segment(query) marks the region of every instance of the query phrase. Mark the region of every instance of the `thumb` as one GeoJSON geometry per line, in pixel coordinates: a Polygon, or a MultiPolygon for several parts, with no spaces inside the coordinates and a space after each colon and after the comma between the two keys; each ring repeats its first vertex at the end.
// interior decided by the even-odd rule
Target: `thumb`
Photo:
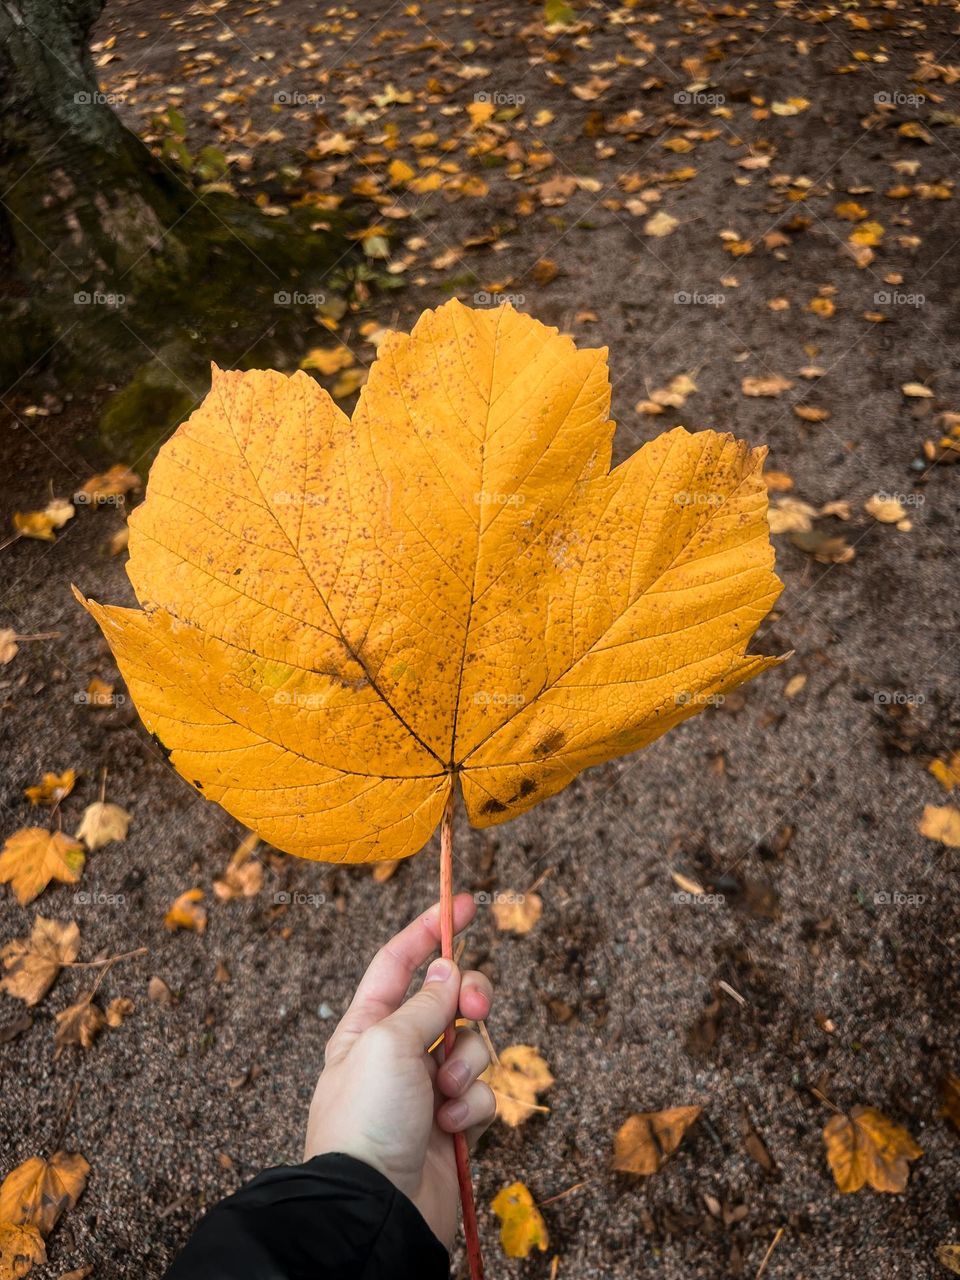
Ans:
{"type": "Polygon", "coordinates": [[[428,968],[422,989],[386,1019],[382,1025],[388,1026],[416,1043],[418,1049],[427,1050],[454,1019],[458,1007],[460,987],[460,972],[451,960],[437,959],[428,968]]]}

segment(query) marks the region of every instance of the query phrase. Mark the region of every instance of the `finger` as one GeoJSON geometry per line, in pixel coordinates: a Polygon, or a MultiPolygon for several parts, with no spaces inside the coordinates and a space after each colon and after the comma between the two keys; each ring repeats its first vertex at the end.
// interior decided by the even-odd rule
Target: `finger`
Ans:
{"type": "Polygon", "coordinates": [[[493,989],[490,980],[480,971],[467,971],[462,974],[459,1009],[464,1017],[473,1021],[480,1021],[489,1017],[493,996],[493,989]]]}
{"type": "Polygon", "coordinates": [[[442,1093],[451,1099],[461,1096],[489,1065],[490,1059],[487,1047],[479,1034],[470,1030],[458,1031],[453,1051],[448,1059],[443,1063],[437,1074],[437,1086],[442,1093]]]}
{"type": "Polygon", "coordinates": [[[493,1092],[487,1084],[481,1081],[475,1081],[461,1097],[444,1103],[437,1111],[436,1117],[439,1127],[448,1133],[452,1133],[475,1129],[481,1132],[493,1119],[496,1113],[496,1100],[493,1092]]]}
{"type": "Polygon", "coordinates": [[[382,1021],[382,1026],[403,1038],[409,1047],[418,1051],[426,1051],[454,1019],[460,990],[460,974],[453,962],[445,959],[435,959],[427,971],[422,989],[405,1002],[401,1007],[382,1021]]]}
{"type": "MultiPolygon", "coordinates": [[[[356,990],[354,997],[328,1044],[327,1057],[340,1056],[363,1030],[386,1017],[400,1006],[415,972],[440,944],[440,906],[438,902],[380,948],[374,957],[356,990]]],[[[459,932],[471,921],[476,911],[476,903],[470,894],[459,894],[454,899],[454,931],[459,932]]]]}

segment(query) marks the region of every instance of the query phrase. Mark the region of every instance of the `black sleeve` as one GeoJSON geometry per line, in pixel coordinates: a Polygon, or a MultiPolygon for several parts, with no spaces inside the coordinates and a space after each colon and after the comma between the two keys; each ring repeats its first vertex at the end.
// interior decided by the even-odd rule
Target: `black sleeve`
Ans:
{"type": "Polygon", "coordinates": [[[412,1202],[385,1177],[359,1160],[338,1153],[316,1157],[303,1164],[269,1169],[206,1213],[164,1280],[449,1280],[449,1255],[412,1202]]]}

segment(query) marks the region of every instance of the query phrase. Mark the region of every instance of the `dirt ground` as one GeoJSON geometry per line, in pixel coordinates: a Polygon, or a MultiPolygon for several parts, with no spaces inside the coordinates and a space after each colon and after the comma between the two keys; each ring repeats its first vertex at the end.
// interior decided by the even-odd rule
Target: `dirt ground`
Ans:
{"type": "MultiPolygon", "coordinates": [[[[958,747],[958,467],[928,465],[921,445],[943,434],[937,415],[960,411],[956,353],[958,90],[950,73],[917,79],[917,67],[960,63],[960,28],[954,6],[900,5],[577,6],[580,27],[543,30],[537,5],[228,3],[175,10],[110,0],[97,32],[103,89],[127,94],[119,111],[137,128],[175,95],[199,140],[247,152],[242,181],[282,203],[283,168],[332,132],[363,139],[325,162],[340,194],[385,168],[369,156],[387,120],[399,128],[396,155],[416,163],[418,130],[458,137],[478,91],[520,112],[503,125],[516,156],[492,164],[461,141],[451,157],[488,184],[483,195],[397,192],[391,255],[404,290],[374,289],[366,309],[343,320],[338,336],[369,363],[362,322],[408,327],[425,305],[505,291],[532,314],[610,352],[619,457],[673,424],[728,429],[770,447],[770,467],[793,477],[795,498],[850,507],[815,524],[855,549],[848,563],[822,563],[784,535],[775,539],[785,594],[753,648],[792,660],[640,754],[591,771],[533,813],[493,832],[456,831],[458,889],[521,891],[542,876],[543,920],[527,937],[501,935],[482,906],[463,961],[486,969],[500,994],[489,1028],[497,1045],[535,1044],[557,1077],[544,1114],[515,1130],[494,1126],[474,1161],[481,1229],[491,1277],[548,1277],[554,1255],[565,1280],[755,1276],[781,1227],[764,1273],[771,1280],[899,1280],[942,1275],[935,1247],[960,1239],[956,1136],[941,1114],[940,1080],[960,1063],[956,852],[917,832],[924,805],[948,802],[926,765],[958,747]],[[903,1195],[838,1194],[823,1155],[824,1097],[840,1109],[872,1104],[906,1127],[923,1149],[903,1195]],[[697,1102],[706,1114],[664,1170],[640,1181],[610,1171],[613,1135],[629,1113],[697,1102]],[[489,1203],[500,1187],[520,1179],[545,1206],[550,1248],[525,1262],[504,1259],[489,1203]],[[857,201],[884,230],[871,262],[858,266],[844,247],[855,225],[834,213],[840,201],[857,201]],[[698,385],[685,406],[650,417],[633,407],[682,372],[698,385]],[[862,506],[875,493],[900,495],[912,528],[877,522],[862,506]],[[780,374],[793,385],[774,399],[743,396],[740,379],[780,374]],[[706,906],[676,901],[675,872],[723,898],[706,906]],[[369,124],[357,117],[389,86],[414,92],[369,124]],[[623,174],[660,193],[644,215],[629,211],[623,174]],[[325,108],[276,109],[275,91],[319,92],[325,108]],[[573,175],[585,180],[556,203],[543,203],[540,183],[573,175]],[[646,218],[662,208],[680,223],[667,237],[644,234],[646,218]],[[226,85],[249,95],[238,105],[207,109],[226,85]],[[767,1169],[751,1157],[750,1128],[770,1152],[767,1169]],[[717,129],[673,155],[661,143],[717,129]],[[804,421],[795,404],[827,407],[827,421],[804,421]],[[817,295],[836,304],[832,316],[807,310],[817,295]],[[948,198],[919,194],[917,184],[946,184],[948,198]],[[675,101],[693,82],[710,101],[675,101]],[[741,167],[741,158],[770,154],[769,167],[741,167]],[[919,120],[928,141],[898,129],[919,120]],[[904,396],[913,381],[934,394],[904,396]]],[[[61,1142],[91,1161],[89,1188],[52,1234],[43,1278],[90,1265],[97,1280],[160,1276],[202,1210],[268,1164],[296,1160],[322,1047],[375,947],[437,895],[437,840],[389,879],[266,853],[264,889],[253,899],[213,903],[209,890],[243,832],[172,773],[127,702],[97,711],[77,699],[94,676],[122,685],[93,622],[72,600],[70,582],[101,601],[133,602],[122,560],[105,549],[123,514],[82,509],[52,544],[23,539],[0,552],[0,625],[57,638],[27,642],[0,675],[3,835],[36,820],[22,792],[46,770],[75,767],[82,777],[61,811],[70,831],[108,769],[107,797],[133,812],[129,838],[90,855],[80,888],[109,900],[77,903],[73,886],[52,886],[28,909],[4,897],[0,943],[27,933],[36,912],[80,924],[84,958],[147,947],[147,954],[114,965],[99,994],[133,998],[136,1012],[84,1051],[53,1056],[53,1017],[88,989],[89,970],[64,973],[27,1028],[0,1047],[2,1171],[61,1142]],[[210,923],[203,934],[166,931],[164,911],[194,884],[207,890],[210,923]],[[169,984],[172,1004],[147,999],[152,975],[169,984]],[[324,896],[323,904],[274,903],[282,891],[324,896]]],[[[73,490],[95,470],[115,462],[92,427],[106,388],[92,384],[47,418],[29,411],[57,384],[35,377],[8,389],[0,456],[4,517],[73,490]]],[[[23,1006],[2,995],[0,1025],[9,1026],[23,1006]]]]}

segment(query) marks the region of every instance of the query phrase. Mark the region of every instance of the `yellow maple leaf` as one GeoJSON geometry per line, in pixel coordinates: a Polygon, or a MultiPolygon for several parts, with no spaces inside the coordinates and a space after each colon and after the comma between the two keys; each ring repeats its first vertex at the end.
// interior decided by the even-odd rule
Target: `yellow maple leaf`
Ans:
{"type": "Polygon", "coordinates": [[[849,1114],[833,1115],[824,1127],[823,1136],[827,1151],[827,1159],[839,1190],[844,1193],[857,1192],[867,1183],[878,1191],[899,1193],[905,1190],[909,1174],[908,1161],[919,1158],[924,1153],[905,1129],[895,1124],[874,1107],[855,1106],[849,1114]]]}
{"type": "Polygon", "coordinates": [[[490,1205],[501,1221],[500,1236],[503,1248],[508,1257],[526,1258],[534,1248],[545,1251],[548,1245],[548,1235],[546,1225],[527,1187],[519,1181],[500,1189],[490,1205]]]}
{"type": "Polygon", "coordinates": [[[51,832],[43,828],[23,828],[8,837],[0,854],[0,883],[10,883],[21,906],[28,904],[54,879],[67,883],[75,883],[79,880],[85,861],[83,846],[61,832],[51,832]]]}
{"type": "Polygon", "coordinates": [[[9,1223],[32,1226],[44,1237],[49,1235],[61,1214],[74,1206],[85,1188],[90,1166],[80,1154],[58,1151],[48,1160],[38,1157],[29,1159],[9,1173],[0,1186],[0,1220],[9,1223]]]}
{"type": "Polygon", "coordinates": [[[763,451],[716,432],[669,431],[610,471],[613,429],[605,351],[585,349],[510,307],[473,311],[454,301],[423,315],[410,335],[386,335],[350,421],[317,382],[301,373],[215,371],[212,393],[161,450],[151,472],[146,499],[131,516],[129,572],[141,610],[84,602],[102,627],[142,718],[182,775],[270,844],[301,856],[336,861],[382,861],[415,853],[433,833],[453,784],[460,780],[469,818],[477,827],[505,821],[560,791],[583,769],[646,745],[723,693],[778,661],[745,653],[751,636],[780,592],[766,521],[763,451]]]}
{"type": "Polygon", "coordinates": [[[43,773],[40,784],[24,788],[24,794],[32,805],[56,805],[72,791],[76,780],[76,772],[72,769],[68,769],[59,775],[52,772],[43,773]]]}
{"type": "Polygon", "coordinates": [[[79,953],[80,937],[78,926],[73,922],[66,924],[37,915],[29,938],[13,939],[0,950],[0,960],[7,972],[0,984],[0,988],[29,1006],[38,1003],[54,983],[63,965],[73,962],[79,953]]]}
{"type": "Polygon", "coordinates": [[[635,1114],[628,1117],[615,1136],[612,1166],[616,1171],[647,1176],[658,1171],[678,1147],[684,1135],[702,1113],[701,1106],[683,1106],[656,1112],[635,1114]]]}

